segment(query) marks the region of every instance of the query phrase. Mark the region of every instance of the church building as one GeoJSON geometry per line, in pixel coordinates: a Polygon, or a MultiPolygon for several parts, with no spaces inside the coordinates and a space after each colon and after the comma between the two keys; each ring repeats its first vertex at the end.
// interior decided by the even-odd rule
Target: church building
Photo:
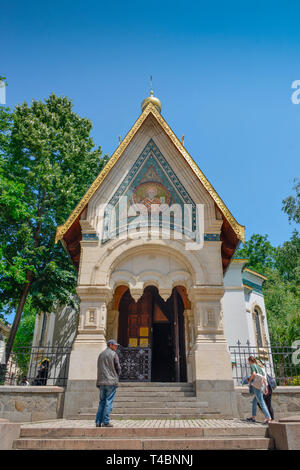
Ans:
{"type": "Polygon", "coordinates": [[[121,345],[119,353],[123,367],[121,380],[135,382],[181,382],[191,384],[198,399],[208,403],[210,408],[232,416],[237,415],[232,362],[229,347],[235,345],[238,340],[262,347],[269,339],[262,289],[264,277],[246,268],[247,260],[234,259],[234,254],[240,242],[244,242],[244,226],[240,225],[162,116],[160,100],[154,96],[151,88],[150,96],[143,101],[141,114],[65,223],[57,229],[56,242],[61,242],[78,271],[77,293],[80,303],[78,323],[74,322],[75,314],[71,310],[62,309],[64,321],[50,313],[46,318],[46,329],[42,314],[36,324],[34,343],[46,342],[57,345],[61,340],[62,327],[70,318],[72,347],[65,401],[65,416],[73,416],[76,410],[88,402],[88,393],[95,393],[96,366],[99,353],[106,348],[106,341],[114,337],[121,345]]]}

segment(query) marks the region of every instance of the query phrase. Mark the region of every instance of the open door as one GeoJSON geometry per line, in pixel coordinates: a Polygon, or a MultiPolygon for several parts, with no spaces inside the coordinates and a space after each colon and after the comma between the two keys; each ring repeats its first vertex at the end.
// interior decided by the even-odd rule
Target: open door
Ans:
{"type": "MultiPolygon", "coordinates": [[[[151,368],[151,382],[186,382],[186,363],[184,325],[184,306],[180,295],[174,287],[171,297],[165,302],[159,294],[158,288],[151,286],[147,286],[137,304],[131,296],[129,289],[124,293],[119,305],[119,316],[118,341],[126,351],[127,357],[132,356],[132,367],[141,367],[141,365],[134,362],[138,352],[142,348],[151,349],[151,363],[146,366],[151,368]]],[[[131,371],[131,378],[134,374],[131,371]]]]}

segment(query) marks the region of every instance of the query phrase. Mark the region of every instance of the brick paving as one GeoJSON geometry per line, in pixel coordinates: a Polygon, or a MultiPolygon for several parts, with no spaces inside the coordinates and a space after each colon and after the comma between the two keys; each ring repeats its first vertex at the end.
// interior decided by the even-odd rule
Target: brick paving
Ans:
{"type": "MultiPolygon", "coordinates": [[[[180,419],[172,420],[174,419],[136,420],[129,419],[127,420],[111,420],[111,422],[115,428],[193,428],[208,428],[212,429],[217,428],[252,428],[264,426],[260,422],[255,423],[250,423],[237,419],[185,419],[187,420],[180,419]]],[[[95,427],[95,420],[81,420],[59,419],[57,420],[53,420],[31,423],[23,423],[21,428],[91,428],[95,427]]]]}

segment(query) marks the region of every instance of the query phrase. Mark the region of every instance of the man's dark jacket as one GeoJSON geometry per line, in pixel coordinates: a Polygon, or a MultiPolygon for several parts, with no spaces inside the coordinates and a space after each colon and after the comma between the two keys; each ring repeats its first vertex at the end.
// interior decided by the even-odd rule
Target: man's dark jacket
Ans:
{"type": "Polygon", "coordinates": [[[118,354],[110,348],[108,347],[98,356],[97,371],[97,380],[96,384],[98,388],[103,385],[111,385],[118,386],[119,378],[121,371],[118,354]]]}

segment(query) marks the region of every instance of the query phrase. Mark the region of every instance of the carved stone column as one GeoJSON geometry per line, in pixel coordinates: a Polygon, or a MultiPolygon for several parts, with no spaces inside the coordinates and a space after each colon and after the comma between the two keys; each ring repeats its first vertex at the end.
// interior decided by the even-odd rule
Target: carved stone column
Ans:
{"type": "Polygon", "coordinates": [[[119,316],[119,312],[118,310],[114,310],[114,314],[113,329],[112,338],[118,340],[118,328],[119,316]]]}
{"type": "Polygon", "coordinates": [[[108,319],[108,323],[107,327],[106,338],[107,340],[112,339],[113,339],[117,340],[118,332],[118,323],[119,311],[112,308],[109,312],[108,319]]]}
{"type": "Polygon", "coordinates": [[[107,307],[112,297],[112,292],[109,287],[89,286],[78,286],[77,293],[80,299],[80,312],[77,337],[74,341],[70,357],[70,362],[67,387],[65,394],[64,409],[64,417],[68,418],[77,416],[80,408],[90,406],[99,399],[99,392],[96,387],[97,369],[97,362],[99,355],[106,347],[107,307]]]}
{"type": "Polygon", "coordinates": [[[99,353],[106,348],[107,309],[107,305],[112,296],[112,290],[108,287],[85,286],[87,287],[77,287],[77,293],[80,299],[80,313],[78,329],[78,333],[73,345],[70,359],[69,380],[96,379],[97,371],[96,363],[99,353]]]}
{"type": "Polygon", "coordinates": [[[223,317],[221,309],[221,299],[224,293],[223,287],[213,286],[209,287],[203,286],[191,288],[188,293],[192,303],[195,335],[194,344],[192,350],[192,372],[196,393],[204,401],[208,401],[212,408],[226,414],[237,416],[237,409],[230,355],[223,329],[223,317]]]}
{"type": "Polygon", "coordinates": [[[187,379],[188,383],[193,382],[192,367],[192,349],[194,342],[194,332],[193,311],[188,309],[187,309],[184,311],[185,333],[186,356],[187,368],[187,379]]]}

